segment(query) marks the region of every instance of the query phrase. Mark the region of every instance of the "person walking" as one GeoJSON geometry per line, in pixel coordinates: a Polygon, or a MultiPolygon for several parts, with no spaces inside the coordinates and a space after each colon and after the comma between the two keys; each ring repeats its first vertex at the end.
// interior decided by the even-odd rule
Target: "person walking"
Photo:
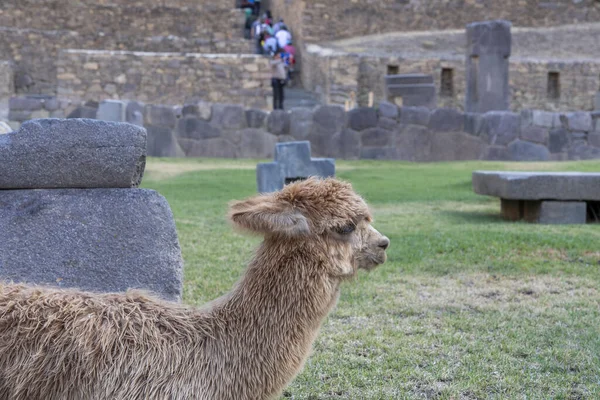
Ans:
{"type": "Polygon", "coordinates": [[[279,31],[277,32],[275,36],[277,40],[278,44],[278,47],[283,49],[292,40],[292,36],[290,32],[288,30],[286,25],[282,24],[280,27],[279,31]]]}
{"type": "Polygon", "coordinates": [[[271,69],[273,93],[273,109],[275,110],[279,109],[283,110],[284,96],[284,87],[286,83],[287,79],[287,68],[285,63],[282,57],[282,49],[277,49],[274,55],[272,60],[270,61],[271,69]]]}

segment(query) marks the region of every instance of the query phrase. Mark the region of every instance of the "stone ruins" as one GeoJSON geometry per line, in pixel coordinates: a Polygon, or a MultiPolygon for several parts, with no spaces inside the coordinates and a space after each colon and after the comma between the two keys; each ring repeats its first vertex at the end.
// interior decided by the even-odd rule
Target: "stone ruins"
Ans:
{"type": "Polygon", "coordinates": [[[168,300],[179,301],[182,295],[183,263],[173,216],[166,200],[153,190],[137,189],[143,176],[146,153],[146,131],[133,125],[81,119],[64,120],[41,119],[24,123],[19,131],[0,135],[0,247],[0,278],[6,280],[106,292],[120,292],[132,288],[149,290],[168,300]]]}

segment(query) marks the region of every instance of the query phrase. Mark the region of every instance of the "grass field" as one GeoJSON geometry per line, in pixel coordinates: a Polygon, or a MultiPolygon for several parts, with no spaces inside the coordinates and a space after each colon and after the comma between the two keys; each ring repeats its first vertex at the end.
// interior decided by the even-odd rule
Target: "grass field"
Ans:
{"type": "MultiPolygon", "coordinates": [[[[513,164],[472,162],[429,164],[360,161],[338,163],[338,177],[351,181],[357,191],[365,197],[374,212],[375,227],[391,239],[388,262],[372,273],[361,273],[354,282],[346,283],[336,310],[327,319],[304,370],[283,394],[286,399],[600,399],[600,225],[546,226],[504,222],[499,216],[499,200],[475,195],[471,188],[471,171],[481,169],[600,171],[600,162],[513,164]]],[[[185,264],[185,303],[199,305],[224,293],[236,282],[259,239],[234,233],[225,218],[227,201],[250,196],[256,192],[254,161],[150,159],[143,187],[156,189],[168,199],[175,216],[185,264]]]]}

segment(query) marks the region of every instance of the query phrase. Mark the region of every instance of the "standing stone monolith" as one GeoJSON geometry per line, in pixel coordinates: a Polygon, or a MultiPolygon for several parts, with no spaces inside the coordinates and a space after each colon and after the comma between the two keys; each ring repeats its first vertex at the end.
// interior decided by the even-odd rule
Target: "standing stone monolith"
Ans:
{"type": "Polygon", "coordinates": [[[511,22],[503,20],[496,20],[492,21],[470,23],[466,28],[467,38],[467,52],[466,63],[467,85],[465,109],[467,112],[480,113],[491,111],[503,111],[509,109],[509,58],[511,54],[511,22]]]}

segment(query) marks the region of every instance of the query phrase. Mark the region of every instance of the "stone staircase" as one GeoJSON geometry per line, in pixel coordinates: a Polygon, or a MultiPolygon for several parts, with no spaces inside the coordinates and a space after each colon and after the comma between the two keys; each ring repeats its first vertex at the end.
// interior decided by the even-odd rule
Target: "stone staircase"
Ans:
{"type": "Polygon", "coordinates": [[[287,110],[300,107],[303,108],[313,108],[323,103],[314,94],[303,89],[299,87],[294,87],[288,88],[286,87],[285,91],[284,104],[284,108],[287,110]]]}

